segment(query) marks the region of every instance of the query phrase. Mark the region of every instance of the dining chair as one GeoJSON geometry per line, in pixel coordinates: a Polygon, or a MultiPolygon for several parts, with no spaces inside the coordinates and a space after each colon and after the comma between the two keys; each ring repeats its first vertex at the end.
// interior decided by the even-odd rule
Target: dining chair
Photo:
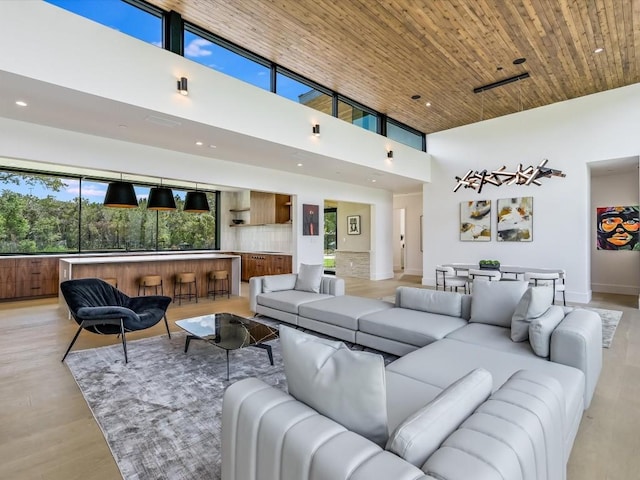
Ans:
{"type": "Polygon", "coordinates": [[[530,272],[525,272],[524,279],[532,286],[551,286],[554,291],[554,300],[556,292],[562,292],[563,300],[563,305],[566,306],[565,285],[565,278],[566,274],[564,270],[559,271],[561,272],[552,273],[530,272]]]}
{"type": "Polygon", "coordinates": [[[468,286],[467,277],[457,276],[453,267],[438,265],[435,270],[436,278],[436,291],[440,286],[446,291],[448,287],[452,292],[455,288],[456,293],[459,288],[464,288],[464,293],[467,293],[468,286]]]}

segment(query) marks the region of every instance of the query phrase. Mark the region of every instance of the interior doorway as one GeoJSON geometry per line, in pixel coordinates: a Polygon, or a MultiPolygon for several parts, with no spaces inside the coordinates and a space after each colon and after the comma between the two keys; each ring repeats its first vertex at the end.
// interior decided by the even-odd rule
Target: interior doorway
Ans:
{"type": "Polygon", "coordinates": [[[406,223],[406,208],[400,208],[398,209],[394,209],[393,214],[393,264],[394,272],[403,273],[406,265],[406,251],[405,247],[406,231],[405,227],[406,223]]]}
{"type": "Polygon", "coordinates": [[[326,274],[331,274],[335,275],[336,271],[336,266],[335,262],[338,237],[337,224],[337,208],[333,207],[324,207],[324,270],[326,274]]]}

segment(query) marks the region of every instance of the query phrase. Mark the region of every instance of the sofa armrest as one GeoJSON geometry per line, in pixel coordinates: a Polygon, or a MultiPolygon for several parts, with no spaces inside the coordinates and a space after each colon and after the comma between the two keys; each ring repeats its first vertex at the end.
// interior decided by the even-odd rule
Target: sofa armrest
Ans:
{"type": "Polygon", "coordinates": [[[593,311],[582,309],[576,309],[568,313],[552,333],[551,340],[550,361],[574,367],[580,369],[585,374],[585,408],[589,407],[602,367],[602,324],[600,316],[593,311]]]}
{"type": "Polygon", "coordinates": [[[223,400],[221,445],[222,461],[222,480],[245,480],[259,477],[264,480],[312,479],[323,480],[380,480],[384,479],[405,480],[430,479],[419,469],[366,439],[348,430],[285,393],[255,378],[248,378],[235,383],[226,390],[223,400]]]}
{"type": "Polygon", "coordinates": [[[336,296],[340,296],[345,294],[345,284],[344,279],[333,276],[328,275],[324,275],[322,278],[320,288],[320,293],[324,294],[328,294],[336,296]]]}
{"type": "Polygon", "coordinates": [[[263,292],[263,276],[258,276],[256,277],[251,277],[249,280],[249,284],[250,288],[249,293],[249,306],[251,311],[256,312],[257,304],[257,296],[263,292]]]}

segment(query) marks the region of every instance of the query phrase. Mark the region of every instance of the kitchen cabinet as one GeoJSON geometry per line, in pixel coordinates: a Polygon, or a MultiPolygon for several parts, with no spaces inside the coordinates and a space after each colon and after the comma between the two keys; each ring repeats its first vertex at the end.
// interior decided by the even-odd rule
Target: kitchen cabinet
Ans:
{"type": "Polygon", "coordinates": [[[254,253],[240,253],[242,265],[241,270],[241,277],[242,281],[248,282],[251,277],[258,276],[278,274],[292,273],[292,256],[288,255],[263,253],[258,252],[254,253]]]}
{"type": "Polygon", "coordinates": [[[270,193],[265,192],[251,191],[249,198],[250,207],[240,205],[229,210],[232,214],[232,227],[278,224],[284,224],[291,223],[291,196],[289,195],[270,193]]]}
{"type": "Polygon", "coordinates": [[[32,257],[30,258],[10,258],[0,259],[0,299],[26,298],[57,295],[58,289],[58,257],[32,257]]]}

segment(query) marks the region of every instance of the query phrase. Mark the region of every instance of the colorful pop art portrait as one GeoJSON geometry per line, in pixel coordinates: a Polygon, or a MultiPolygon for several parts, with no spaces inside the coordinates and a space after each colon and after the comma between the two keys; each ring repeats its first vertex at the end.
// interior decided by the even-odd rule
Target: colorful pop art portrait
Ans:
{"type": "Polygon", "coordinates": [[[639,236],[638,234],[640,222],[640,206],[634,206],[597,207],[597,250],[631,250],[640,251],[639,236]]]}
{"type": "Polygon", "coordinates": [[[478,201],[462,201],[460,207],[460,241],[491,241],[491,200],[480,200],[478,201]]]}

